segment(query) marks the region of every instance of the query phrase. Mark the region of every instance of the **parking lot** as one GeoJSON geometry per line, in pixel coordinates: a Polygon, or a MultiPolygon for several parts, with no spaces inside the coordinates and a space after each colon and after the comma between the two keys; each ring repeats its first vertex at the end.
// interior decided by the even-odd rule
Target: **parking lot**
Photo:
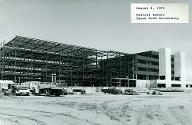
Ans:
{"type": "Polygon", "coordinates": [[[180,125],[191,125],[192,123],[191,116],[192,118],[192,92],[188,93],[163,93],[163,95],[114,95],[99,93],[94,94],[78,95],[67,95],[59,97],[35,96],[6,96],[2,95],[0,98],[0,125],[52,125],[117,125],[180,125]]]}

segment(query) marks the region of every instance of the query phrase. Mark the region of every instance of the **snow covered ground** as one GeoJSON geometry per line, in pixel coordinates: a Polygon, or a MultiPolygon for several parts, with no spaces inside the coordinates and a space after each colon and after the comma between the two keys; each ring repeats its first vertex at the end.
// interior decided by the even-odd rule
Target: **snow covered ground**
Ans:
{"type": "Polygon", "coordinates": [[[192,125],[192,93],[168,93],[161,95],[135,95],[131,96],[127,95],[107,95],[100,93],[95,94],[83,95],[68,95],[61,97],[54,97],[32,96],[23,96],[19,97],[11,96],[0,96],[0,125],[192,125]]]}

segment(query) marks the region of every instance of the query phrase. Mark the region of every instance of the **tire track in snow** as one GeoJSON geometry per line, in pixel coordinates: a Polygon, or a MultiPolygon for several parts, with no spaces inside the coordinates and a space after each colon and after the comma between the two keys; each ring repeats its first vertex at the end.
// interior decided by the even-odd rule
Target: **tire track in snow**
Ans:
{"type": "MultiPolygon", "coordinates": [[[[47,111],[35,110],[24,109],[10,108],[0,107],[0,109],[9,110],[15,111],[13,110],[21,111],[32,112],[39,113],[43,113],[43,115],[47,116],[47,114],[52,117],[55,116],[63,116],[68,117],[73,119],[82,121],[88,123],[92,125],[98,125],[100,124],[91,121],[87,119],[82,119],[75,116],[69,115],[71,114],[59,113],[51,112],[47,111]]],[[[11,114],[5,113],[0,113],[1,115],[5,115],[11,117],[24,118],[29,120],[34,121],[40,125],[46,125],[46,123],[44,123],[44,122],[37,119],[25,116],[11,114]]]]}
{"type": "Polygon", "coordinates": [[[137,116],[136,121],[136,125],[173,125],[169,119],[166,112],[165,113],[161,107],[161,105],[143,105],[141,108],[137,109],[138,118],[137,116]]]}
{"type": "Polygon", "coordinates": [[[186,113],[188,112],[185,108],[184,106],[177,106],[173,107],[170,107],[168,108],[173,116],[174,116],[181,125],[192,125],[191,116],[189,119],[189,115],[186,113]]]}
{"type": "Polygon", "coordinates": [[[0,112],[0,115],[2,115],[1,118],[3,118],[5,120],[10,121],[15,123],[13,124],[18,124],[19,125],[23,123],[19,122],[21,118],[22,119],[27,119],[27,120],[35,122],[35,124],[40,125],[45,125],[47,124],[42,121],[28,116],[16,115],[8,113],[4,113],[0,112]],[[5,118],[5,116],[8,116],[8,118],[5,118]]]}

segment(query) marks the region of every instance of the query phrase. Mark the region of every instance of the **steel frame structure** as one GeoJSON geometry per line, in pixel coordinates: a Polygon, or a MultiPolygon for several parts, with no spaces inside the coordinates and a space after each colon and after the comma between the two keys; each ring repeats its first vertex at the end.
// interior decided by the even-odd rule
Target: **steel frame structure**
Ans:
{"type": "Polygon", "coordinates": [[[60,43],[51,41],[47,41],[33,38],[28,38],[20,36],[17,36],[7,43],[3,43],[0,50],[1,76],[0,76],[2,80],[12,80],[15,82],[19,83],[27,81],[34,81],[51,82],[51,78],[52,74],[56,74],[57,80],[61,84],[73,85],[86,86],[108,86],[112,81],[112,77],[122,77],[129,76],[129,72],[125,71],[125,68],[122,63],[126,63],[126,61],[122,61],[122,57],[129,55],[129,54],[121,52],[115,51],[103,51],[92,48],[83,47],[79,46],[60,43]],[[117,63],[118,63],[116,68],[113,65],[113,63],[117,63]],[[102,61],[106,59],[108,61],[102,61]],[[118,70],[114,70],[118,67],[118,70]]]}

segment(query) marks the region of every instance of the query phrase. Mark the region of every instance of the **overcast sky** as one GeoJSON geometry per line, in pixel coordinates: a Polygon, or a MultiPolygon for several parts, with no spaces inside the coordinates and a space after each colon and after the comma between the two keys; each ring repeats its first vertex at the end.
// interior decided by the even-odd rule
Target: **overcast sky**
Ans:
{"type": "MultiPolygon", "coordinates": [[[[133,53],[148,50],[157,50],[158,48],[167,47],[172,48],[173,52],[180,50],[186,53],[187,79],[192,81],[192,24],[130,24],[130,3],[137,2],[153,2],[158,0],[0,0],[0,41],[7,40],[17,35],[55,41],[60,42],[67,43],[104,50],[115,50],[129,53],[133,53]]],[[[162,2],[180,2],[189,3],[191,12],[192,3],[191,0],[159,0],[162,2]]],[[[192,17],[190,12],[190,19],[192,17]]]]}

